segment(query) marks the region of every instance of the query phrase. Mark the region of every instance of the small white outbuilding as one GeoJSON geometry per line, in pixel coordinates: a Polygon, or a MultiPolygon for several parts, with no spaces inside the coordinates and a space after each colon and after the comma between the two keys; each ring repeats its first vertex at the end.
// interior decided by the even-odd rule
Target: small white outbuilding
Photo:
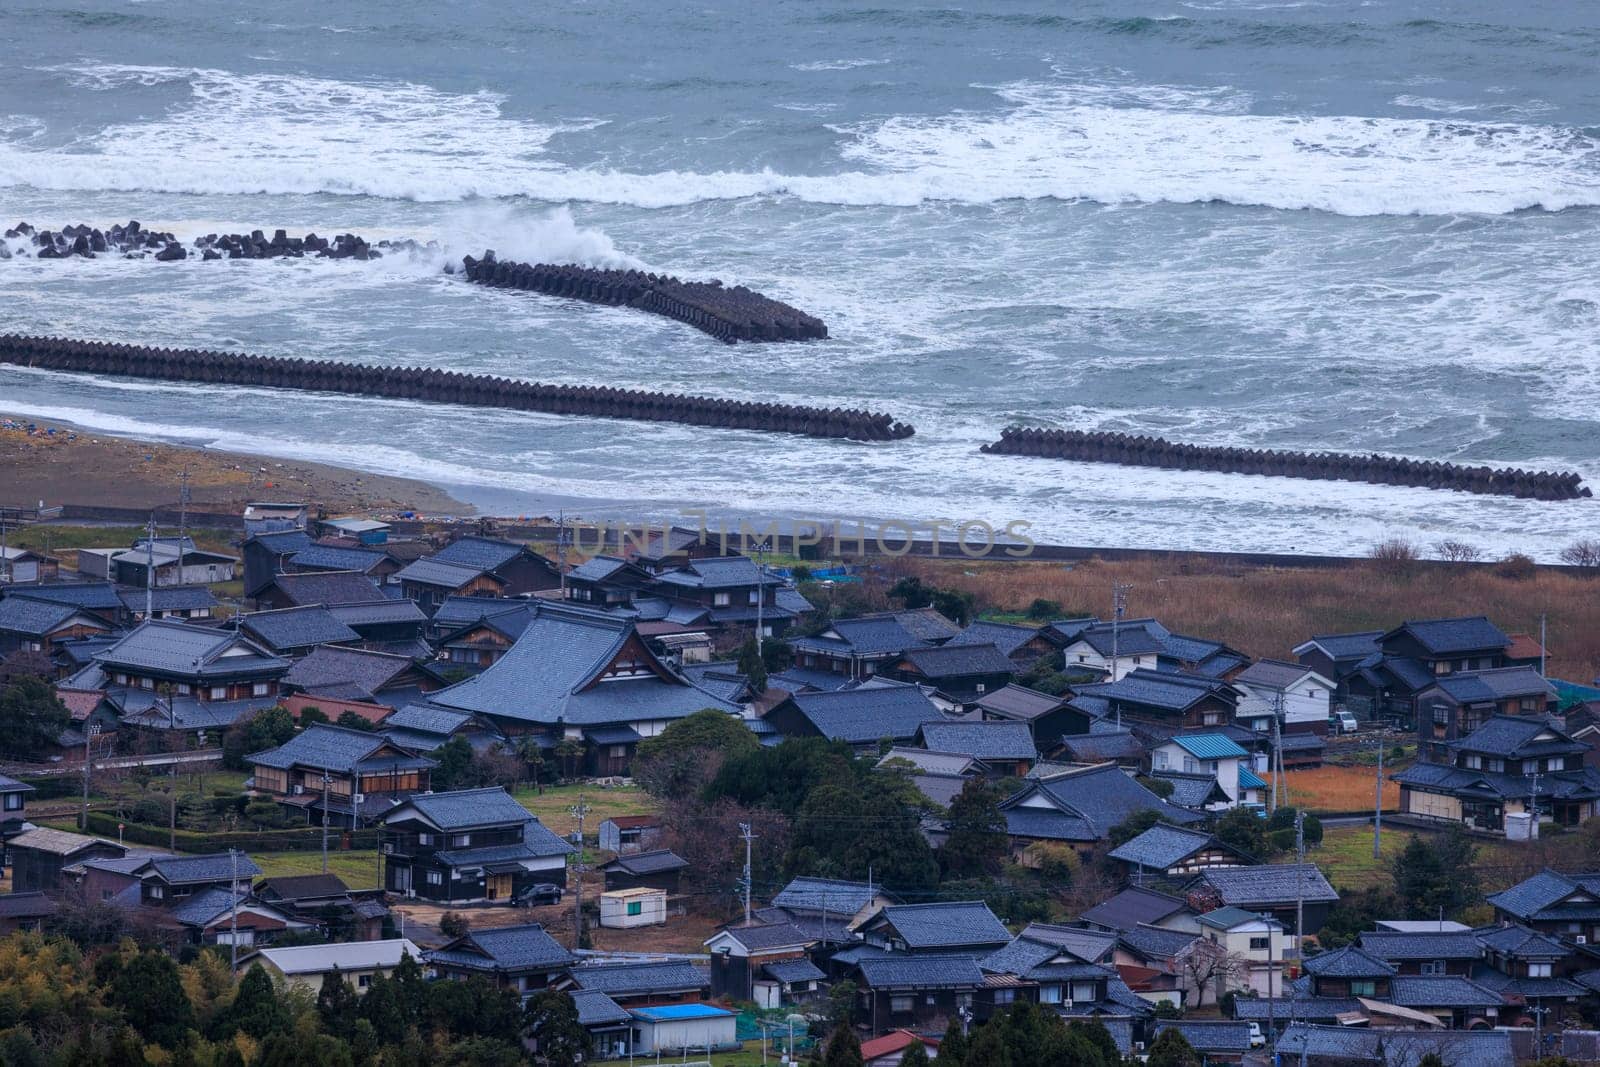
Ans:
{"type": "Polygon", "coordinates": [[[600,898],[600,926],[607,928],[625,929],[644,926],[665,924],[667,920],[667,894],[665,890],[647,887],[637,887],[603,892],[600,898]]]}

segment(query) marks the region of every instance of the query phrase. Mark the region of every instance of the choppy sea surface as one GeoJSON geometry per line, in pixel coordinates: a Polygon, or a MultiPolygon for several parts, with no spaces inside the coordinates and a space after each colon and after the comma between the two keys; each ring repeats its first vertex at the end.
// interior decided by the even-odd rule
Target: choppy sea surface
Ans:
{"type": "Polygon", "coordinates": [[[1107,467],[979,455],[1007,422],[1103,428],[1254,447],[1371,450],[1467,463],[1600,470],[1600,8],[1555,0],[1156,0],[1068,5],[1006,0],[961,6],[797,0],[539,5],[205,0],[17,0],[0,10],[0,223],[129,220],[182,233],[278,227],[438,241],[440,252],[367,262],[0,261],[0,330],[451,368],[537,378],[887,410],[919,427],[912,440],[872,445],[254,390],[93,379],[0,368],[0,409],[115,431],[338,463],[434,480],[492,511],[659,515],[702,505],[760,515],[1028,522],[1035,540],[1074,544],[1358,554],[1388,536],[1546,557],[1600,525],[1600,501],[1551,504],[1394,488],[1107,467]],[[488,247],[517,258],[623,264],[748,284],[824,317],[833,336],[822,344],[730,347],[651,315],[481,289],[442,273],[443,261],[488,247]]]}

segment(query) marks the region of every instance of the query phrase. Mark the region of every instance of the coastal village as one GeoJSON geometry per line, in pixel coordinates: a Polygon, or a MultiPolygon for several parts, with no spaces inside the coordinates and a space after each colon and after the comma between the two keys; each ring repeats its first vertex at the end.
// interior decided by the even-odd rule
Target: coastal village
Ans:
{"type": "MultiPolygon", "coordinates": [[[[0,564],[0,954],[29,959],[67,942],[107,974],[181,974],[187,1010],[135,1024],[150,1063],[205,1045],[252,1062],[334,1062],[265,1056],[294,1036],[239,1007],[263,991],[319,1020],[315,1041],[369,1042],[357,1062],[412,1062],[374,1051],[420,1023],[379,1005],[415,995],[448,1062],[906,1063],[1267,1064],[1275,1056],[1321,1067],[1600,1060],[1600,688],[1550,670],[1557,637],[1486,614],[1393,618],[1382,628],[1296,633],[1274,658],[1130,609],[1138,591],[1108,584],[1101,612],[1076,613],[1044,597],[992,612],[930,570],[879,558],[833,559],[673,525],[578,545],[561,522],[532,537],[489,520],[442,525],[273,500],[141,532],[103,523],[72,525],[48,509],[5,508],[0,564]],[[213,1020],[173,1028],[206,986],[213,1020]],[[1049,1032],[1053,1060],[1027,1042],[1049,1032]]],[[[24,998],[0,976],[0,1031],[16,1034],[24,998]]],[[[137,996],[111,983],[131,1023],[137,996]]],[[[0,1060],[26,1062],[7,1037],[0,1060]]]]}

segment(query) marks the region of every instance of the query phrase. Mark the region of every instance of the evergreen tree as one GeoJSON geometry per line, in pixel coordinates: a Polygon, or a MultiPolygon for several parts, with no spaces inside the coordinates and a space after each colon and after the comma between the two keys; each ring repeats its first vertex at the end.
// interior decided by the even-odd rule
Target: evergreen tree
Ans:
{"type": "MultiPolygon", "coordinates": [[[[920,1040],[908,1045],[900,1060],[900,1067],[931,1067],[932,1062],[923,1044],[920,1040]]],[[[955,1063],[950,1067],[960,1067],[960,1063],[955,1063]]]]}
{"type": "Polygon", "coordinates": [[[270,978],[259,964],[252,964],[240,982],[233,1004],[219,1015],[217,1036],[227,1038],[238,1032],[242,1032],[258,1040],[287,1031],[291,1024],[286,1006],[278,996],[270,978]]]}
{"type": "Polygon", "coordinates": [[[1151,1045],[1145,1067],[1200,1067],[1200,1061],[1192,1046],[1176,1028],[1167,1028],[1151,1045]]]}
{"type": "Polygon", "coordinates": [[[330,974],[325,975],[317,999],[316,1006],[324,1027],[330,1034],[348,1040],[352,1036],[359,1017],[359,999],[336,965],[330,974]]]}
{"type": "Polygon", "coordinates": [[[588,1033],[580,1023],[574,1001],[564,992],[546,989],[529,1000],[525,1009],[524,1022],[527,1033],[536,1042],[539,1053],[552,1067],[572,1067],[585,1057],[588,1047],[588,1033]]]}
{"type": "Polygon", "coordinates": [[[860,1042],[852,1027],[844,1024],[835,1028],[828,1039],[823,1059],[823,1067],[863,1067],[864,1062],[860,1042]]]}
{"type": "Polygon", "coordinates": [[[758,694],[766,692],[768,672],[763,655],[757,648],[757,644],[754,637],[746,640],[740,648],[737,660],[737,670],[746,677],[752,692],[758,694]]]}
{"type": "Polygon", "coordinates": [[[1244,853],[1251,858],[1264,862],[1271,856],[1273,849],[1265,823],[1249,808],[1233,808],[1218,819],[1214,833],[1219,841],[1244,853]]]}
{"type": "Polygon", "coordinates": [[[1477,901],[1481,895],[1479,879],[1475,867],[1477,851],[1460,827],[1452,827],[1443,834],[1430,839],[1420,835],[1414,836],[1391,861],[1395,890],[1400,899],[1407,919],[1434,919],[1441,910],[1448,917],[1477,901]]]}
{"type": "Polygon", "coordinates": [[[24,675],[14,679],[0,691],[0,750],[11,757],[32,758],[55,744],[58,737],[71,723],[70,713],[46,681],[38,677],[24,675]]]}
{"type": "Polygon", "coordinates": [[[187,1033],[193,1022],[193,1009],[183,989],[177,966],[171,958],[159,951],[144,951],[126,961],[112,980],[108,1001],[122,1011],[128,1023],[148,1041],[176,1050],[186,1044],[187,1033]]]}
{"type": "Polygon", "coordinates": [[[968,782],[951,803],[948,815],[948,838],[937,854],[945,878],[992,877],[1000,872],[1007,858],[1009,841],[1005,819],[999,806],[1003,798],[995,787],[978,779],[968,782]]]}
{"type": "Polygon", "coordinates": [[[946,1067],[959,1067],[964,1063],[969,1047],[969,1042],[959,1019],[952,1019],[948,1026],[939,1046],[937,1059],[946,1061],[946,1067]]]}
{"type": "Polygon", "coordinates": [[[1034,1062],[1031,1057],[1023,1064],[1015,1063],[1004,1039],[1002,1028],[991,1023],[978,1028],[972,1038],[970,1047],[963,1061],[964,1067],[1026,1067],[1034,1062]]]}
{"type": "Polygon", "coordinates": [[[432,770],[431,781],[435,790],[446,791],[473,787],[476,783],[473,765],[474,752],[466,737],[459,734],[451,738],[431,755],[439,764],[432,770]]]}

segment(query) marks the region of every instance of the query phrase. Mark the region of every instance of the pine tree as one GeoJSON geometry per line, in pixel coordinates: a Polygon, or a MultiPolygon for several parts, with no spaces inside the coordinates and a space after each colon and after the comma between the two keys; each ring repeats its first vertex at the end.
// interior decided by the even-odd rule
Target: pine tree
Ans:
{"type": "Polygon", "coordinates": [[[961,1020],[957,1019],[951,1021],[939,1046],[937,1059],[945,1062],[943,1067],[961,1067],[965,1060],[969,1047],[968,1039],[962,1028],[961,1020]]]}
{"type": "Polygon", "coordinates": [[[127,961],[114,978],[109,999],[113,1006],[120,1008],[128,1022],[147,1040],[173,1050],[185,1045],[187,1032],[193,1024],[193,1009],[182,987],[179,971],[173,960],[160,951],[145,951],[127,961]]]}
{"type": "Polygon", "coordinates": [[[330,1034],[347,1040],[353,1035],[355,1025],[358,1020],[359,999],[336,965],[332,971],[323,978],[322,986],[317,999],[317,1009],[324,1027],[330,1034]]]}
{"type": "Polygon", "coordinates": [[[846,1025],[840,1025],[834,1029],[828,1040],[823,1060],[824,1067],[863,1067],[864,1063],[859,1039],[852,1028],[846,1025]]]}
{"type": "Polygon", "coordinates": [[[1199,1067],[1200,1061],[1193,1048],[1176,1028],[1168,1028],[1151,1044],[1146,1067],[1199,1067]]]}
{"type": "Polygon", "coordinates": [[[252,964],[241,981],[233,1004],[219,1016],[219,1037],[227,1038],[238,1032],[242,1032],[258,1040],[287,1031],[291,1021],[285,1004],[278,996],[270,978],[259,964],[252,964]]]}
{"type": "MultiPolygon", "coordinates": [[[[932,1062],[929,1058],[924,1044],[919,1040],[907,1047],[900,1060],[900,1067],[931,1067],[932,1062]]],[[[955,1067],[961,1067],[958,1063],[955,1067]]]]}

